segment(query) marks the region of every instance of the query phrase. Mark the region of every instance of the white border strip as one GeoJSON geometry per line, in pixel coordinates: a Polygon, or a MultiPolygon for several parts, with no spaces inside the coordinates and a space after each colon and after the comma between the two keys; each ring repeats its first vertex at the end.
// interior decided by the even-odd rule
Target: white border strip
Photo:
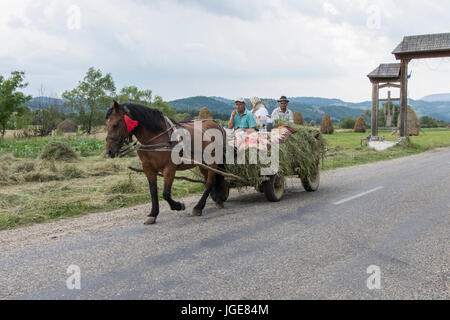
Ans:
{"type": "Polygon", "coordinates": [[[381,186],[376,188],[359,194],[342,200],[334,203],[334,205],[340,205],[347,202],[360,198],[364,196],[375,192],[381,190],[385,188],[381,186]]]}

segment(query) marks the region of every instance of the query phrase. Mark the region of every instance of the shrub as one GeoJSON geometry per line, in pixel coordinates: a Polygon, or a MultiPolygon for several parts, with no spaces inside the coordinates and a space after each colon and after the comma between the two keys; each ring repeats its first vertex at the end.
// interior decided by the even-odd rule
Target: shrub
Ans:
{"type": "Polygon", "coordinates": [[[356,118],[352,117],[349,117],[341,119],[340,123],[340,127],[343,129],[354,129],[356,122],[356,118]]]}
{"type": "Polygon", "coordinates": [[[47,145],[44,149],[41,155],[41,159],[45,160],[68,161],[75,160],[78,158],[76,154],[73,150],[68,143],[56,142],[52,142],[47,145]]]}

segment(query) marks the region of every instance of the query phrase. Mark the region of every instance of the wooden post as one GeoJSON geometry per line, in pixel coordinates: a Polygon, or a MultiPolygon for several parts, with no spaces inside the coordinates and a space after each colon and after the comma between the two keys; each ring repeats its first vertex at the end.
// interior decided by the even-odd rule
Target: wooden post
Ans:
{"type": "Polygon", "coordinates": [[[372,139],[374,140],[378,140],[378,120],[379,100],[379,84],[377,83],[372,83],[373,87],[372,94],[372,139]]]}
{"type": "Polygon", "coordinates": [[[404,138],[407,137],[407,106],[408,100],[407,102],[408,90],[408,64],[410,60],[402,60],[401,65],[402,63],[401,70],[401,81],[400,104],[400,120],[401,118],[400,127],[400,137],[404,138]]]}
{"type": "Polygon", "coordinates": [[[393,118],[393,114],[391,104],[392,104],[391,95],[391,91],[388,91],[388,99],[384,114],[385,114],[385,123],[386,127],[392,127],[393,118]]]}

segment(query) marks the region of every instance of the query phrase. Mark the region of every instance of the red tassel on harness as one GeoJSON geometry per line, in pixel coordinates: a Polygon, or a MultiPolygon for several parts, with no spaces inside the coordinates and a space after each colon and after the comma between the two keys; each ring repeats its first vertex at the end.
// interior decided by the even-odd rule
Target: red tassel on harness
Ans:
{"type": "Polygon", "coordinates": [[[139,125],[138,121],[135,121],[131,119],[131,118],[126,115],[125,114],[124,119],[126,123],[128,132],[130,133],[139,125]]]}

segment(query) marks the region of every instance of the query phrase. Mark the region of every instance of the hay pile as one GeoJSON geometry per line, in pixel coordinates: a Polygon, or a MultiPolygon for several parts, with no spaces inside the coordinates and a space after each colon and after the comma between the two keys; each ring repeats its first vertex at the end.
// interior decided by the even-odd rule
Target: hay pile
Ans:
{"type": "Polygon", "coordinates": [[[302,126],[306,126],[306,123],[301,112],[297,111],[296,113],[295,111],[294,118],[294,124],[302,126]]]}
{"type": "MultiPolygon", "coordinates": [[[[322,157],[325,151],[325,141],[317,130],[289,123],[285,121],[277,121],[276,126],[285,125],[293,128],[298,131],[291,135],[285,142],[280,144],[279,173],[286,177],[291,176],[299,176],[306,177],[311,176],[317,171],[322,157]]],[[[225,165],[225,170],[238,176],[247,178],[250,182],[251,186],[258,187],[261,174],[261,168],[268,167],[261,164],[256,165],[225,165]]],[[[249,163],[249,151],[246,155],[246,162],[249,163]]]]}
{"type": "Polygon", "coordinates": [[[17,161],[19,160],[9,161],[3,161],[6,157],[0,157],[1,164],[0,167],[0,186],[5,186],[21,184],[28,182],[44,182],[64,180],[64,176],[59,173],[53,162],[39,161],[35,160],[17,161]]]}
{"type": "Polygon", "coordinates": [[[365,118],[361,115],[357,120],[355,124],[354,131],[354,132],[359,133],[365,133],[367,131],[365,118]]]}
{"type": "MultiPolygon", "coordinates": [[[[420,124],[419,119],[416,113],[413,108],[409,105],[408,104],[407,111],[407,136],[419,136],[420,132],[420,124]]],[[[400,128],[401,120],[401,116],[399,116],[398,125],[399,129],[400,128]]],[[[398,130],[397,133],[398,135],[398,130]]]]}
{"type": "Polygon", "coordinates": [[[213,118],[211,111],[205,107],[204,107],[200,109],[200,111],[198,119],[201,120],[212,120],[213,118]]]}
{"type": "Polygon", "coordinates": [[[48,144],[42,152],[41,157],[41,159],[46,160],[67,161],[71,161],[76,160],[79,158],[78,157],[68,143],[57,142],[53,142],[48,144]]]}
{"type": "Polygon", "coordinates": [[[78,125],[73,122],[72,120],[68,119],[66,119],[58,125],[57,130],[66,133],[74,133],[78,132],[78,125]]]}
{"type": "Polygon", "coordinates": [[[334,128],[330,117],[327,113],[323,118],[320,129],[320,132],[323,134],[333,134],[334,132],[334,128]]]}

